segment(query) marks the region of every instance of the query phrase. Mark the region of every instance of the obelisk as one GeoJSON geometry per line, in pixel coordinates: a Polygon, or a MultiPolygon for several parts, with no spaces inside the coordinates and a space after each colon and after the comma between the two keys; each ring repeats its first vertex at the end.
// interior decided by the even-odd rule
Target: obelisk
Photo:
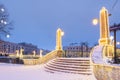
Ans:
{"type": "Polygon", "coordinates": [[[101,7],[103,8],[100,10],[100,34],[99,45],[106,45],[110,44],[110,36],[109,25],[108,12],[106,8],[105,7],[101,7]]]}
{"type": "Polygon", "coordinates": [[[43,50],[40,50],[40,57],[41,59],[42,55],[43,50]]]}
{"type": "Polygon", "coordinates": [[[23,58],[23,53],[24,49],[21,48],[20,51],[20,58],[23,58]]]}
{"type": "Polygon", "coordinates": [[[33,53],[33,57],[37,56],[36,55],[36,51],[34,49],[33,53]]]}
{"type": "Polygon", "coordinates": [[[62,50],[62,41],[63,31],[59,28],[58,27],[56,34],[56,50],[62,50]]]}
{"type": "Polygon", "coordinates": [[[19,50],[16,50],[16,57],[19,57],[19,50]]]}

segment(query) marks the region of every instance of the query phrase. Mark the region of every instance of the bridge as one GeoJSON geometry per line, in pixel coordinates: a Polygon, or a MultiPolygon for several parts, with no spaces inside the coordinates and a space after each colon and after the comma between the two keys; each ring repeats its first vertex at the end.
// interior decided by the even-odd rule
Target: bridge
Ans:
{"type": "MultiPolygon", "coordinates": [[[[33,55],[35,56],[27,56],[23,55],[22,51],[24,51],[21,49],[19,54],[17,51],[17,55],[16,53],[15,58],[17,57],[24,62],[23,63],[23,64],[28,65],[44,64],[45,71],[52,72],[50,73],[61,72],[67,73],[80,74],[86,76],[90,75],[94,75],[95,76],[97,80],[119,80],[119,75],[120,77],[119,71],[120,73],[120,67],[116,67],[109,64],[107,63],[110,62],[113,57],[116,59],[116,53],[115,56],[113,54],[113,47],[115,50],[116,43],[114,46],[110,44],[110,38],[109,34],[111,30],[112,31],[114,32],[114,39],[116,39],[116,31],[119,30],[120,30],[120,24],[112,26],[109,30],[108,21],[108,12],[106,8],[104,6],[100,11],[100,34],[99,45],[96,46],[92,49],[90,58],[67,58],[63,56],[64,54],[64,52],[62,48],[62,41],[63,31],[59,28],[56,32],[56,45],[55,50],[43,56],[39,55],[37,58],[33,59],[33,58],[37,56],[33,55]],[[118,73],[117,75],[114,73],[118,73]],[[32,58],[31,60],[30,57],[32,58]]],[[[13,57],[15,56],[10,56],[13,57]]],[[[92,78],[91,80],[93,80],[92,78]]]]}

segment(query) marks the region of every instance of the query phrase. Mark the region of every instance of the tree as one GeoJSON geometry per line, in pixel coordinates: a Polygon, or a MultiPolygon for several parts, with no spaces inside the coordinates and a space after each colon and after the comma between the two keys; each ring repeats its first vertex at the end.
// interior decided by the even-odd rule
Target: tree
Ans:
{"type": "Polygon", "coordinates": [[[10,33],[10,32],[13,28],[12,29],[12,24],[10,20],[9,22],[9,15],[7,11],[7,10],[3,4],[0,4],[0,38],[4,36],[9,37],[10,33]]]}
{"type": "Polygon", "coordinates": [[[81,44],[81,54],[83,58],[83,56],[84,48],[87,53],[88,51],[88,42],[83,42],[79,43],[81,44]]]}

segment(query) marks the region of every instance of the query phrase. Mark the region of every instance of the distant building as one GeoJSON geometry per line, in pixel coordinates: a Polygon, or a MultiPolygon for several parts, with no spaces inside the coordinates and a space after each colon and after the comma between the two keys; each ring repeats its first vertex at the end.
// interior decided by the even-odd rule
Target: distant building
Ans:
{"type": "Polygon", "coordinates": [[[24,48],[24,54],[33,54],[33,51],[35,51],[37,55],[38,54],[40,53],[40,49],[38,49],[38,47],[30,43],[21,42],[23,43],[18,43],[19,47],[20,45],[23,50],[24,48]]]}
{"type": "Polygon", "coordinates": [[[5,53],[6,54],[11,53],[15,53],[15,51],[20,49],[22,47],[18,45],[18,44],[6,41],[0,40],[0,53],[5,53]]]}
{"type": "Polygon", "coordinates": [[[16,52],[16,50],[20,50],[21,48],[24,49],[24,54],[33,54],[33,50],[34,52],[35,50],[36,54],[40,54],[40,50],[43,50],[43,55],[44,55],[49,52],[51,51],[48,50],[40,49],[35,45],[28,43],[23,42],[21,43],[14,43],[6,41],[0,40],[0,54],[15,54],[16,52]]]}
{"type": "Polygon", "coordinates": [[[64,46],[63,49],[65,52],[65,56],[68,57],[89,57],[90,52],[92,48],[84,45],[83,46],[79,45],[70,45],[68,46],[64,46]]]}

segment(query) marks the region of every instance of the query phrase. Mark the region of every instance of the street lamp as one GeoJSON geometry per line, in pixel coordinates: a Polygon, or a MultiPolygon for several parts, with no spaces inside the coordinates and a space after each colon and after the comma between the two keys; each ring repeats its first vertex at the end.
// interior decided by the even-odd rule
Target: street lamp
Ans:
{"type": "Polygon", "coordinates": [[[97,18],[96,18],[92,20],[93,25],[97,25],[99,21],[97,18]]]}
{"type": "Polygon", "coordinates": [[[10,38],[10,35],[8,34],[5,36],[8,38],[10,38]]]}
{"type": "Polygon", "coordinates": [[[3,8],[1,8],[1,11],[4,12],[6,10],[3,8]]]}
{"type": "Polygon", "coordinates": [[[1,21],[0,19],[0,23],[4,24],[5,26],[7,23],[7,21],[6,21],[2,19],[1,21]]]}
{"type": "Polygon", "coordinates": [[[110,36],[110,40],[113,40],[115,38],[112,36],[110,36]]]}
{"type": "Polygon", "coordinates": [[[120,45],[120,42],[115,43],[118,45],[120,45]]]}
{"type": "Polygon", "coordinates": [[[3,22],[6,26],[7,22],[6,21],[3,22]]]}
{"type": "Polygon", "coordinates": [[[64,36],[64,32],[62,30],[61,35],[64,36]]]}
{"type": "Polygon", "coordinates": [[[4,20],[1,20],[0,22],[3,23],[4,23],[4,20]]]}

